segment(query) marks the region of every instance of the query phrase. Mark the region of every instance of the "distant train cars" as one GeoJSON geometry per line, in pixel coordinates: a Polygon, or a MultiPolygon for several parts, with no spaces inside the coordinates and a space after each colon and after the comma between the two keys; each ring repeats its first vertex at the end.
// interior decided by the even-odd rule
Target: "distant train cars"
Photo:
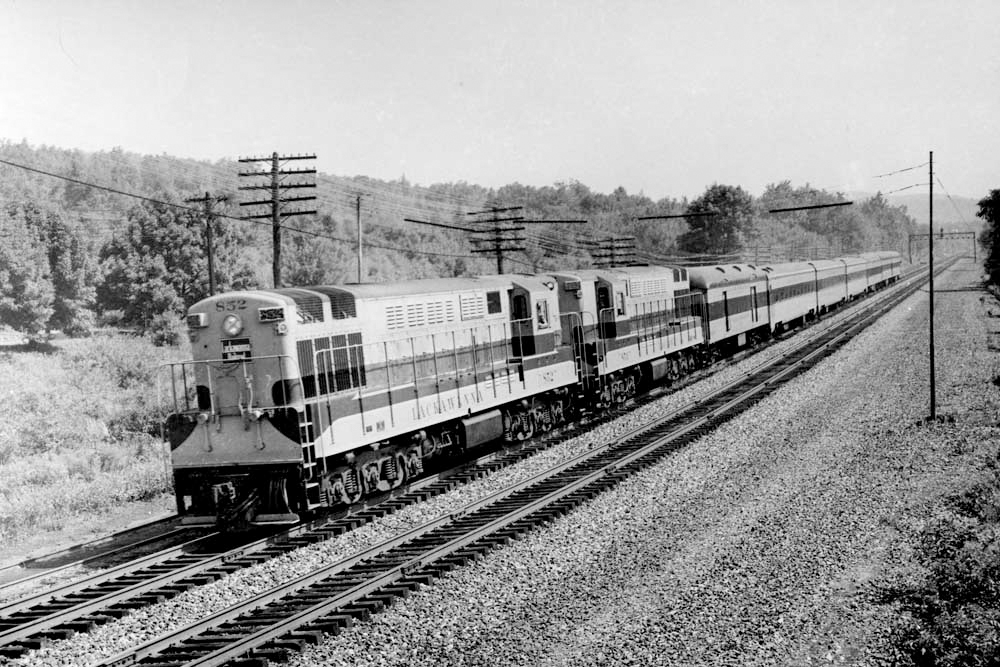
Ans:
{"type": "Polygon", "coordinates": [[[855,258],[765,266],[737,265],[691,268],[650,266],[600,270],[574,270],[534,275],[509,275],[235,292],[211,297],[191,306],[187,318],[194,358],[168,366],[174,408],[164,429],[171,445],[178,509],[191,523],[240,518],[260,523],[295,521],[301,513],[323,506],[342,506],[398,486],[420,474],[433,458],[502,438],[521,441],[564,422],[576,413],[626,401],[642,386],[675,379],[735,347],[741,347],[896,280],[902,263],[898,253],[872,253],[855,258]]]}
{"type": "Polygon", "coordinates": [[[902,258],[897,252],[875,252],[854,257],[759,266],[741,264],[688,268],[692,290],[702,293],[706,305],[705,316],[707,343],[716,354],[766,338],[789,327],[811,320],[842,304],[895,282],[901,274],[902,258]]]}

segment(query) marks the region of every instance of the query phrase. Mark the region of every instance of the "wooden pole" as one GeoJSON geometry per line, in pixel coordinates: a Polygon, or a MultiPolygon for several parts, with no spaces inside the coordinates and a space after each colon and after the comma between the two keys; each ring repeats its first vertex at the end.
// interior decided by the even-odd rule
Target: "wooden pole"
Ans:
{"type": "Polygon", "coordinates": [[[934,319],[934,253],[933,230],[933,151],[931,151],[929,165],[930,176],[929,181],[930,188],[929,203],[929,334],[929,365],[930,401],[930,421],[936,421],[936,389],[935,366],[934,319]]]}

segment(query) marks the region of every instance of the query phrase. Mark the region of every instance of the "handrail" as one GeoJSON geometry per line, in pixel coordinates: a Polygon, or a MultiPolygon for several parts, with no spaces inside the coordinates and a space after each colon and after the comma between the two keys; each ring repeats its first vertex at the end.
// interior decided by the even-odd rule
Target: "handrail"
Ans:
{"type": "Polygon", "coordinates": [[[214,417],[220,414],[224,407],[242,407],[242,391],[238,394],[235,405],[218,405],[216,386],[216,375],[210,371],[214,368],[224,364],[224,368],[242,371],[244,382],[254,380],[254,375],[246,372],[253,362],[272,360],[279,360],[278,367],[279,375],[276,381],[281,383],[285,403],[281,404],[274,403],[262,404],[260,397],[254,398],[254,391],[249,394],[247,407],[267,410],[284,408],[288,400],[285,381],[298,377],[297,373],[285,373],[288,368],[293,368],[291,354],[279,354],[253,357],[236,361],[223,359],[187,360],[160,364],[157,375],[157,391],[159,404],[164,405],[163,369],[169,371],[170,392],[173,398],[173,411],[169,414],[183,414],[206,413],[214,417]],[[188,383],[188,371],[194,372],[196,381],[198,367],[205,367],[205,378],[208,383],[209,399],[209,408],[190,407],[191,399],[188,383]],[[177,386],[179,378],[184,388],[183,409],[179,405],[181,401],[177,394],[177,386]],[[281,360],[289,362],[287,368],[281,360]],[[180,370],[180,379],[176,374],[180,370]]]}

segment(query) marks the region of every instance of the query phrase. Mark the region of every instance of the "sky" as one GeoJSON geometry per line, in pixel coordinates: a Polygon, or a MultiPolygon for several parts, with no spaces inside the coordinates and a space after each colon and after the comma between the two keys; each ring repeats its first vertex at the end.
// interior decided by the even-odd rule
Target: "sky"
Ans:
{"type": "Polygon", "coordinates": [[[713,1],[709,0],[499,0],[372,0],[226,1],[0,0],[0,139],[92,151],[121,147],[127,151],[211,160],[279,154],[316,154],[319,171],[345,176],[361,175],[420,184],[461,181],[492,187],[517,182],[538,187],[574,179],[601,193],[620,187],[652,197],[695,198],[713,183],[739,185],[754,195],[783,180],[833,191],[888,192],[920,183],[926,192],[928,154],[934,153],[935,186],[953,195],[980,198],[1000,184],[1000,1],[830,0],[713,1]]]}

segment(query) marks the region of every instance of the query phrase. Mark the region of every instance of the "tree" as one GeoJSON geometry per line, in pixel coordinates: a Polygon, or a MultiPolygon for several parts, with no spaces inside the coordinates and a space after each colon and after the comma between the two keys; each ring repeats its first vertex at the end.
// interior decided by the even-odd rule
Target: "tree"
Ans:
{"type": "Polygon", "coordinates": [[[286,251],[282,256],[282,273],[287,286],[301,286],[331,284],[357,281],[356,259],[344,243],[329,238],[329,230],[334,229],[334,222],[326,215],[322,220],[314,222],[304,221],[298,223],[297,227],[305,232],[315,232],[315,234],[299,233],[287,233],[282,241],[286,251]]]}
{"type": "Polygon", "coordinates": [[[34,339],[44,332],[53,313],[54,291],[50,277],[44,242],[41,231],[29,221],[23,209],[18,204],[11,204],[4,210],[2,225],[3,243],[0,243],[0,322],[34,339]]]}
{"type": "Polygon", "coordinates": [[[48,323],[49,328],[58,329],[71,336],[88,335],[94,323],[93,309],[96,296],[96,270],[81,225],[69,223],[60,213],[50,212],[45,219],[44,230],[48,264],[54,291],[53,313],[48,323]]]}
{"type": "Polygon", "coordinates": [[[990,282],[996,285],[1000,285],[1000,189],[993,189],[988,196],[978,202],[979,209],[976,215],[984,220],[985,226],[979,237],[979,243],[985,249],[984,266],[990,282]]]}
{"type": "Polygon", "coordinates": [[[9,202],[5,211],[6,218],[11,227],[10,233],[14,247],[7,246],[8,258],[7,265],[13,269],[8,275],[8,280],[16,276],[17,288],[12,281],[8,285],[8,297],[20,301],[21,316],[15,318],[30,336],[41,330],[59,329],[70,335],[82,335],[88,333],[93,324],[94,284],[96,278],[85,236],[80,225],[71,223],[56,209],[42,208],[30,201],[9,202]],[[23,313],[34,313],[25,321],[23,313]],[[50,315],[42,320],[46,311],[50,315]]]}
{"type": "Polygon", "coordinates": [[[685,213],[716,213],[712,216],[694,217],[688,218],[689,229],[678,238],[678,248],[684,252],[696,254],[729,254],[738,252],[741,248],[740,234],[751,226],[753,211],[753,197],[738,186],[712,184],[704,194],[690,203],[685,213]]]}
{"type": "Polygon", "coordinates": [[[143,203],[129,211],[127,229],[113,238],[101,251],[100,256],[104,278],[97,291],[98,303],[103,311],[121,311],[123,324],[135,326],[145,331],[151,326],[156,316],[166,313],[181,314],[188,305],[207,295],[207,265],[203,249],[203,233],[199,218],[188,211],[157,203],[143,203]]]}
{"type": "Polygon", "coordinates": [[[866,250],[883,249],[881,250],[893,249],[903,252],[907,247],[908,235],[914,232],[916,224],[904,206],[893,206],[878,192],[875,196],[861,203],[859,210],[866,223],[866,237],[862,247],[866,250]]]}
{"type": "MultiPolygon", "coordinates": [[[[116,311],[121,313],[121,323],[147,331],[164,316],[176,318],[195,302],[207,296],[209,288],[204,221],[200,213],[169,204],[167,195],[161,194],[159,199],[165,203],[143,203],[128,211],[126,228],[114,236],[100,251],[101,267],[104,277],[97,290],[97,303],[102,312],[116,311]]],[[[214,263],[217,291],[252,288],[260,283],[250,257],[243,249],[251,237],[245,228],[238,229],[218,217],[213,225],[214,263]]]]}

